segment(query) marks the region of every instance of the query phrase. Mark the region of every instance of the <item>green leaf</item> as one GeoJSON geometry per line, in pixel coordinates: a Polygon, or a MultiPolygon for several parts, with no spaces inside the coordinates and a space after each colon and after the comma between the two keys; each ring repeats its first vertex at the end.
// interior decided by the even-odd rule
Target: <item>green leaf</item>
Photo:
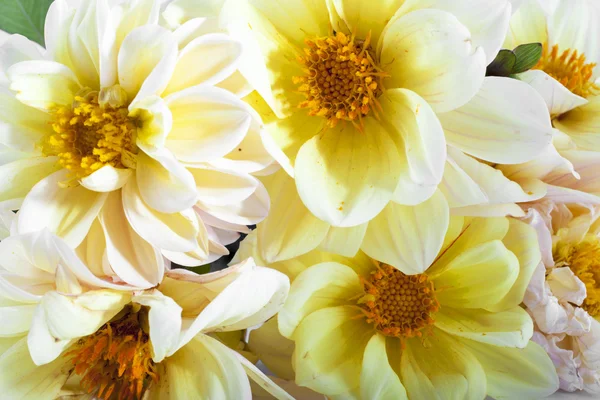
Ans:
{"type": "Polygon", "coordinates": [[[532,68],[537,64],[540,59],[542,55],[542,43],[530,43],[528,44],[524,44],[517,47],[512,51],[516,56],[517,60],[513,68],[512,74],[515,74],[524,72],[532,68]]]}
{"type": "Polygon", "coordinates": [[[511,74],[516,63],[517,59],[516,55],[510,50],[503,49],[499,51],[498,55],[496,57],[487,67],[486,76],[494,76],[507,77],[511,74]]]}
{"type": "Polygon", "coordinates": [[[182,267],[190,271],[194,272],[198,274],[205,274],[209,272],[210,272],[210,270],[211,264],[208,264],[204,265],[196,267],[182,267]]]}
{"type": "Polygon", "coordinates": [[[46,14],[50,5],[53,0],[0,0],[0,29],[13,34],[15,33],[20,34],[44,46],[44,26],[46,14]]]}

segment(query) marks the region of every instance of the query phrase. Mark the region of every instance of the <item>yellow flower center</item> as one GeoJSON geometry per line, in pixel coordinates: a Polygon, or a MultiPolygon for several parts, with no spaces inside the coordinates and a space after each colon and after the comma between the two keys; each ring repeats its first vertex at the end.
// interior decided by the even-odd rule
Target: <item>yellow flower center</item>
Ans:
{"type": "Polygon", "coordinates": [[[377,330],[387,336],[402,338],[422,337],[422,331],[434,323],[432,315],[439,310],[440,306],[435,296],[434,286],[426,274],[406,275],[390,265],[378,263],[378,268],[373,272],[368,280],[363,280],[365,295],[361,297],[358,303],[366,317],[368,322],[373,324],[377,330]]]}
{"type": "Polygon", "coordinates": [[[554,253],[555,262],[558,267],[563,266],[568,266],[579,279],[585,284],[587,295],[582,306],[590,315],[595,317],[600,315],[600,238],[591,234],[587,234],[581,242],[574,245],[570,244],[558,243],[554,253]]]}
{"type": "Polygon", "coordinates": [[[350,121],[360,126],[360,120],[373,110],[376,114],[378,105],[376,98],[382,93],[381,80],[386,76],[374,62],[374,53],[370,45],[370,35],[364,40],[357,40],[354,35],[350,37],[338,31],[335,35],[305,41],[308,47],[304,49],[305,55],[299,58],[299,62],[304,66],[305,76],[294,77],[294,83],[299,85],[299,91],[305,95],[306,100],[300,103],[298,107],[309,109],[309,115],[326,117],[329,127],[335,127],[340,120],[350,121]]]}
{"type": "Polygon", "coordinates": [[[72,350],[67,355],[71,355],[75,373],[81,376],[81,385],[87,392],[105,400],[114,399],[122,400],[141,399],[144,392],[152,381],[158,382],[157,366],[152,362],[150,336],[141,328],[142,318],[147,318],[147,313],[144,308],[137,312],[132,307],[128,307],[110,322],[104,325],[95,333],[79,340],[72,350]]]}
{"type": "MultiPolygon", "coordinates": [[[[116,102],[112,101],[99,103],[99,93],[94,91],[89,91],[75,97],[73,104],[69,106],[59,106],[54,110],[52,126],[53,132],[45,137],[41,144],[42,153],[47,156],[57,156],[61,166],[71,171],[76,179],[85,177],[106,165],[110,165],[116,168],[134,168],[137,149],[135,142],[137,128],[135,120],[129,117],[129,112],[123,100],[116,102]]],[[[116,87],[116,91],[122,91],[121,87],[116,87]]]]}
{"type": "Polygon", "coordinates": [[[550,51],[546,42],[543,47],[543,51],[542,56],[538,63],[533,69],[542,70],[555,79],[575,94],[585,98],[597,92],[600,88],[592,80],[593,70],[596,65],[595,63],[586,63],[586,58],[584,54],[579,54],[577,50],[568,49],[559,54],[559,47],[555,44],[550,51]]]}

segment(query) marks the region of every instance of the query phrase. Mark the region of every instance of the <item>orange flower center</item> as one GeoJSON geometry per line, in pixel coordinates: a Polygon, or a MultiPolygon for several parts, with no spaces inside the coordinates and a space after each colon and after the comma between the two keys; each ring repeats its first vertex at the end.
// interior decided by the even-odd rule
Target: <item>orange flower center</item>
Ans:
{"type": "Polygon", "coordinates": [[[600,238],[592,234],[587,234],[581,242],[574,245],[566,243],[559,242],[555,248],[554,255],[556,266],[568,266],[579,279],[585,284],[587,294],[582,306],[592,317],[600,316],[600,238]]]}
{"type": "Polygon", "coordinates": [[[423,331],[434,323],[432,315],[438,311],[440,306],[435,296],[434,286],[426,274],[406,275],[388,264],[379,264],[377,270],[372,273],[370,279],[363,281],[365,295],[360,298],[359,304],[367,318],[367,322],[372,323],[378,331],[388,336],[403,338],[421,337],[423,331]]]}
{"type": "Polygon", "coordinates": [[[116,168],[134,167],[137,150],[135,139],[137,129],[135,120],[129,117],[128,108],[122,104],[114,105],[109,103],[100,105],[98,92],[89,91],[75,97],[73,104],[68,106],[59,106],[53,111],[52,133],[46,136],[41,143],[42,153],[47,156],[57,156],[61,166],[71,171],[76,179],[85,177],[106,165],[110,165],[116,168]]]}
{"type": "Polygon", "coordinates": [[[600,89],[592,80],[593,70],[596,65],[595,63],[586,63],[586,58],[584,54],[579,54],[577,50],[568,49],[559,54],[559,45],[554,45],[550,51],[546,42],[543,46],[543,51],[542,56],[538,63],[533,69],[542,70],[558,81],[573,93],[582,97],[586,98],[591,95],[597,93],[600,89]]]}
{"type": "Polygon", "coordinates": [[[298,107],[309,109],[309,115],[326,117],[329,127],[335,127],[340,120],[355,122],[366,116],[379,105],[376,99],[382,92],[381,80],[386,76],[379,68],[374,61],[374,53],[370,45],[370,35],[364,40],[357,40],[353,35],[349,37],[340,32],[332,36],[304,40],[308,47],[304,49],[305,55],[299,58],[299,62],[304,66],[305,76],[294,77],[294,83],[299,85],[299,91],[305,95],[306,100],[300,103],[298,107]]]}
{"type": "Polygon", "coordinates": [[[152,357],[151,345],[148,334],[142,329],[140,318],[147,318],[147,313],[143,307],[138,313],[129,306],[110,322],[102,326],[96,333],[80,339],[74,347],[67,355],[71,355],[75,373],[81,376],[81,386],[89,393],[104,400],[115,399],[122,400],[141,399],[150,382],[158,380],[157,369],[152,357]]]}

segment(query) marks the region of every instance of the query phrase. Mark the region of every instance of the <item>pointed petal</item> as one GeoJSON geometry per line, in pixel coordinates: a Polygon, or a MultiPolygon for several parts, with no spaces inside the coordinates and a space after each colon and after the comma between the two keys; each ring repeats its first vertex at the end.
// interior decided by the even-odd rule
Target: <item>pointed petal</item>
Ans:
{"type": "Polygon", "coordinates": [[[368,224],[363,224],[347,228],[329,227],[327,234],[318,249],[326,252],[338,254],[347,257],[354,257],[360,249],[365,236],[368,224]]]}
{"type": "Polygon", "coordinates": [[[540,70],[530,70],[518,75],[518,79],[531,85],[542,97],[545,101],[551,115],[560,115],[580,106],[587,104],[587,100],[573,93],[548,74],[540,70]]]}
{"type": "MultiPolygon", "coordinates": [[[[260,370],[260,369],[239,353],[236,352],[232,354],[239,360],[248,376],[263,389],[278,400],[292,400],[295,399],[291,396],[260,370]]],[[[253,393],[253,398],[257,398],[256,397],[253,393]]]]}
{"type": "Polygon", "coordinates": [[[4,201],[19,198],[25,197],[38,182],[60,169],[55,157],[32,157],[14,161],[0,166],[0,180],[2,184],[0,191],[0,201],[4,201]]]}
{"type": "Polygon", "coordinates": [[[360,384],[361,394],[364,399],[384,399],[388,398],[399,399],[408,399],[406,391],[399,378],[389,364],[386,349],[386,337],[378,333],[371,338],[366,347],[363,359],[362,371],[360,378],[360,384]]]}
{"type": "Polygon", "coordinates": [[[132,169],[121,169],[115,168],[110,165],[105,165],[105,166],[94,172],[80,181],[81,185],[92,191],[99,192],[108,192],[119,189],[124,186],[132,175],[132,169]]]}

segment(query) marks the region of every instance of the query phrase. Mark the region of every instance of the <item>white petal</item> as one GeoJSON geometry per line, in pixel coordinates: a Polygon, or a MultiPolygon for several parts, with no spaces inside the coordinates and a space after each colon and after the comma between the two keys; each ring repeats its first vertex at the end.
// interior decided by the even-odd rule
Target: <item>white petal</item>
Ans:
{"type": "Polygon", "coordinates": [[[39,60],[43,58],[43,49],[36,43],[18,34],[10,35],[6,34],[6,38],[0,44],[0,84],[8,86],[8,81],[4,75],[10,66],[22,61],[39,60]]]}
{"type": "Polygon", "coordinates": [[[52,61],[23,61],[12,66],[8,69],[7,74],[11,82],[10,89],[18,93],[16,97],[25,104],[45,111],[53,109],[57,105],[65,105],[70,106],[76,93],[81,89],[78,80],[70,69],[63,65],[52,61]]]}
{"type": "Polygon", "coordinates": [[[132,175],[132,169],[119,169],[115,168],[110,165],[106,165],[84,178],[82,178],[80,182],[82,186],[92,191],[101,192],[108,192],[119,189],[124,186],[132,175]]]}
{"type": "Polygon", "coordinates": [[[542,96],[546,103],[549,111],[551,115],[558,115],[562,114],[587,103],[587,100],[573,93],[548,74],[540,70],[530,70],[518,75],[518,79],[529,84],[542,96]]]}
{"type": "Polygon", "coordinates": [[[160,252],[136,233],[127,221],[120,192],[113,192],[108,197],[99,217],[101,223],[105,233],[108,260],[113,270],[118,277],[130,285],[142,288],[150,288],[160,283],[164,273],[164,264],[160,252]]]}
{"type": "Polygon", "coordinates": [[[68,170],[61,170],[49,176],[35,185],[26,197],[18,214],[17,227],[18,232],[25,233],[47,228],[67,241],[70,245],[75,247],[81,243],[105,201],[107,194],[91,191],[81,186],[69,187],[61,187],[61,182],[68,181],[68,170]]]}
{"type": "Polygon", "coordinates": [[[150,156],[141,152],[137,157],[137,162],[136,177],[139,190],[145,202],[151,207],[160,212],[169,213],[177,212],[192,207],[197,200],[197,195],[196,186],[192,174],[186,170],[184,166],[179,163],[168,150],[163,149],[159,152],[155,153],[150,156]]]}
{"type": "Polygon", "coordinates": [[[0,180],[2,183],[0,190],[0,201],[4,201],[19,198],[25,197],[37,183],[60,168],[55,157],[32,157],[14,161],[0,166],[0,180]]]}
{"type": "Polygon", "coordinates": [[[127,93],[130,100],[136,99],[140,100],[149,95],[160,95],[166,87],[175,67],[177,52],[177,45],[171,32],[159,26],[146,25],[132,30],[124,39],[118,54],[118,69],[119,83],[127,93]]]}
{"type": "Polygon", "coordinates": [[[149,307],[148,318],[150,342],[151,342],[153,351],[153,361],[157,363],[161,362],[164,358],[170,356],[176,351],[181,327],[181,307],[172,299],[165,296],[157,290],[149,292],[144,292],[132,297],[132,302],[149,307]]]}
{"type": "Polygon", "coordinates": [[[234,204],[244,200],[251,196],[259,185],[259,181],[251,175],[204,167],[192,168],[194,167],[187,167],[194,177],[198,192],[199,201],[205,204],[220,205],[234,204]]]}
{"type": "Polygon", "coordinates": [[[180,212],[168,214],[159,212],[149,207],[144,201],[141,196],[135,179],[132,179],[123,189],[122,193],[123,199],[123,206],[126,217],[132,227],[143,239],[162,250],[185,252],[193,250],[198,246],[197,241],[197,237],[200,229],[196,215],[192,208],[187,209],[180,212]]]}
{"type": "Polygon", "coordinates": [[[136,118],[139,125],[136,134],[136,145],[145,152],[151,155],[157,153],[164,147],[166,139],[170,132],[173,124],[172,115],[165,101],[156,95],[152,95],[144,98],[131,104],[129,108],[130,113],[129,117],[136,118]]]}
{"type": "Polygon", "coordinates": [[[374,219],[369,224],[361,249],[372,258],[381,262],[389,264],[406,274],[416,274],[423,273],[432,263],[441,249],[449,222],[449,211],[447,203],[442,194],[438,192],[429,200],[416,206],[404,206],[391,203],[374,219]]]}
{"type": "Polygon", "coordinates": [[[175,70],[167,88],[165,94],[173,93],[190,87],[200,85],[214,85],[222,81],[234,73],[237,67],[237,65],[242,53],[241,43],[231,39],[228,35],[218,34],[209,34],[198,37],[193,40],[183,48],[179,54],[175,70]]]}
{"type": "Polygon", "coordinates": [[[453,15],[444,11],[427,9],[414,11],[399,18],[389,24],[381,39],[380,64],[390,76],[384,81],[387,88],[405,88],[414,91],[426,100],[436,112],[444,112],[453,110],[467,103],[478,90],[485,75],[486,57],[482,48],[474,47],[468,29],[453,15]]]}
{"type": "Polygon", "coordinates": [[[490,162],[508,164],[515,164],[531,160],[543,152],[552,141],[552,127],[546,105],[540,95],[529,86],[515,79],[495,77],[487,77],[484,81],[481,89],[471,101],[459,109],[439,116],[445,131],[449,145],[456,147],[469,154],[490,162]]]}
{"type": "Polygon", "coordinates": [[[198,206],[206,212],[219,219],[231,223],[241,225],[253,225],[262,221],[267,215],[269,210],[270,204],[268,193],[263,184],[259,182],[253,194],[246,199],[234,204],[213,206],[199,202],[198,206]]]}

